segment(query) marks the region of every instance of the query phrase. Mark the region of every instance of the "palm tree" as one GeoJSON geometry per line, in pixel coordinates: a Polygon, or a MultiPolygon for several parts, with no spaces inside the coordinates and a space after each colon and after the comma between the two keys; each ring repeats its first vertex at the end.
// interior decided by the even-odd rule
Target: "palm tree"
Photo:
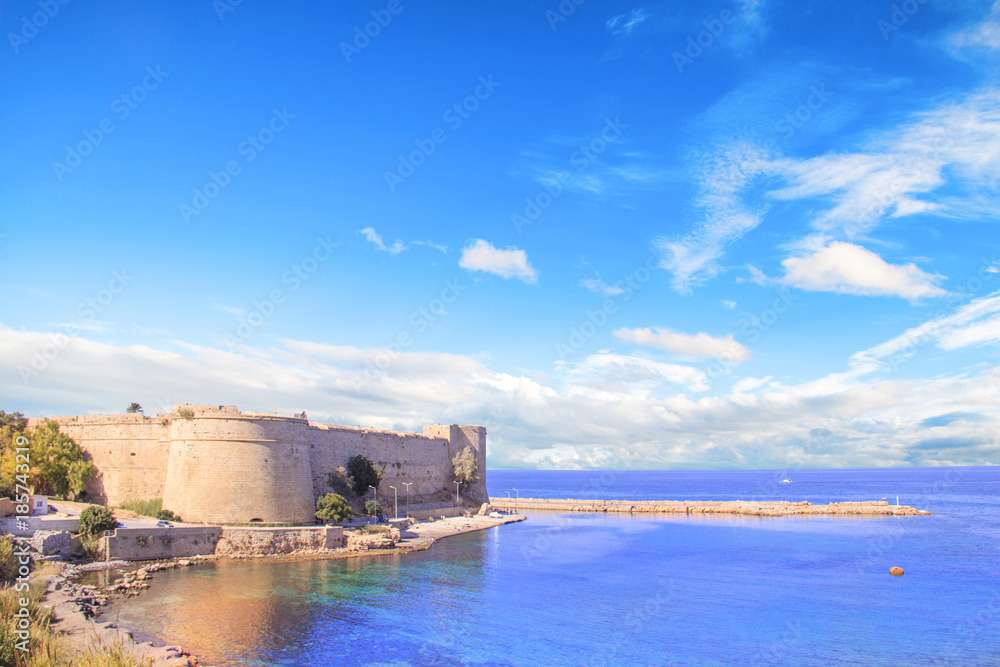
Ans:
{"type": "Polygon", "coordinates": [[[128,407],[126,410],[126,413],[143,413],[143,408],[139,403],[133,402],[128,407]]]}

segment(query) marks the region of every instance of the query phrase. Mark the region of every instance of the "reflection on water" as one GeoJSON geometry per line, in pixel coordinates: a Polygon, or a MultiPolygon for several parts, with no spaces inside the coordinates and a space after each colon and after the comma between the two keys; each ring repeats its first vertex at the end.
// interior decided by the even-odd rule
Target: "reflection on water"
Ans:
{"type": "Polygon", "coordinates": [[[438,560],[426,553],[386,555],[372,558],[278,562],[263,560],[211,562],[155,573],[150,588],[137,598],[120,601],[104,610],[104,618],[115,618],[139,640],[181,645],[212,665],[303,664],[303,650],[330,659],[349,651],[350,643],[365,640],[372,628],[384,624],[404,631],[412,618],[421,618],[421,632],[412,634],[410,640],[429,646],[436,641],[445,647],[454,643],[453,617],[459,609],[473,604],[482,591],[485,572],[489,570],[485,533],[476,533],[452,539],[461,543],[459,552],[438,560]]]}

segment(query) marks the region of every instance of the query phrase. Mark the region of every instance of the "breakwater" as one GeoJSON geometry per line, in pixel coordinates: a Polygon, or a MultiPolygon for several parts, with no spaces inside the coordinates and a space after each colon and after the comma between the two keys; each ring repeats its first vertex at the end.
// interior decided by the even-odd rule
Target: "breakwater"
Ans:
{"type": "Polygon", "coordinates": [[[807,501],[793,502],[787,501],[648,501],[612,500],[546,499],[524,498],[516,500],[505,498],[490,498],[491,504],[499,508],[521,511],[528,510],[545,510],[599,513],[721,514],[760,516],[813,515],[853,515],[876,516],[927,515],[932,513],[909,506],[891,505],[886,500],[835,502],[825,505],[814,505],[807,501]]]}

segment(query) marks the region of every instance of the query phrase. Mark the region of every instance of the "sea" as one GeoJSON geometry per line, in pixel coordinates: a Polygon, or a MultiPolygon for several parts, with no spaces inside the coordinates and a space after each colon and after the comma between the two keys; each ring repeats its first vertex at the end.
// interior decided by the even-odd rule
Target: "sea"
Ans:
{"type": "Polygon", "coordinates": [[[526,521],[441,540],[428,551],[367,558],[304,562],[220,561],[156,573],[148,590],[104,613],[141,640],[185,647],[205,664],[218,666],[391,666],[818,665],[952,666],[1000,665],[1000,467],[788,470],[792,484],[778,484],[783,471],[487,471],[490,496],[548,498],[665,500],[806,500],[816,504],[853,500],[886,500],[932,511],[933,515],[889,517],[815,516],[770,517],[590,514],[528,510],[526,521]],[[905,569],[903,577],[888,574],[894,565],[905,569]]]}

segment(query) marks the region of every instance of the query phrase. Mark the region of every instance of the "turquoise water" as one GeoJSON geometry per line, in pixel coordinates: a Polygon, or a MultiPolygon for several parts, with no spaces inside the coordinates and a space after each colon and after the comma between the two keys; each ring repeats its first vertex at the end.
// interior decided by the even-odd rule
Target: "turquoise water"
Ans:
{"type": "Polygon", "coordinates": [[[443,540],[429,552],[364,559],[294,563],[219,563],[157,573],[148,592],[118,608],[119,622],[141,638],[181,644],[212,665],[939,665],[1000,665],[1000,470],[985,468],[854,471],[789,471],[795,484],[777,486],[775,472],[573,473],[490,471],[489,486],[494,497],[516,488],[522,496],[691,499],[784,498],[817,502],[888,497],[936,512],[933,516],[874,518],[822,517],[781,518],[594,515],[532,512],[526,522],[443,540]],[[903,578],[887,575],[894,564],[906,569],[903,578]]]}

